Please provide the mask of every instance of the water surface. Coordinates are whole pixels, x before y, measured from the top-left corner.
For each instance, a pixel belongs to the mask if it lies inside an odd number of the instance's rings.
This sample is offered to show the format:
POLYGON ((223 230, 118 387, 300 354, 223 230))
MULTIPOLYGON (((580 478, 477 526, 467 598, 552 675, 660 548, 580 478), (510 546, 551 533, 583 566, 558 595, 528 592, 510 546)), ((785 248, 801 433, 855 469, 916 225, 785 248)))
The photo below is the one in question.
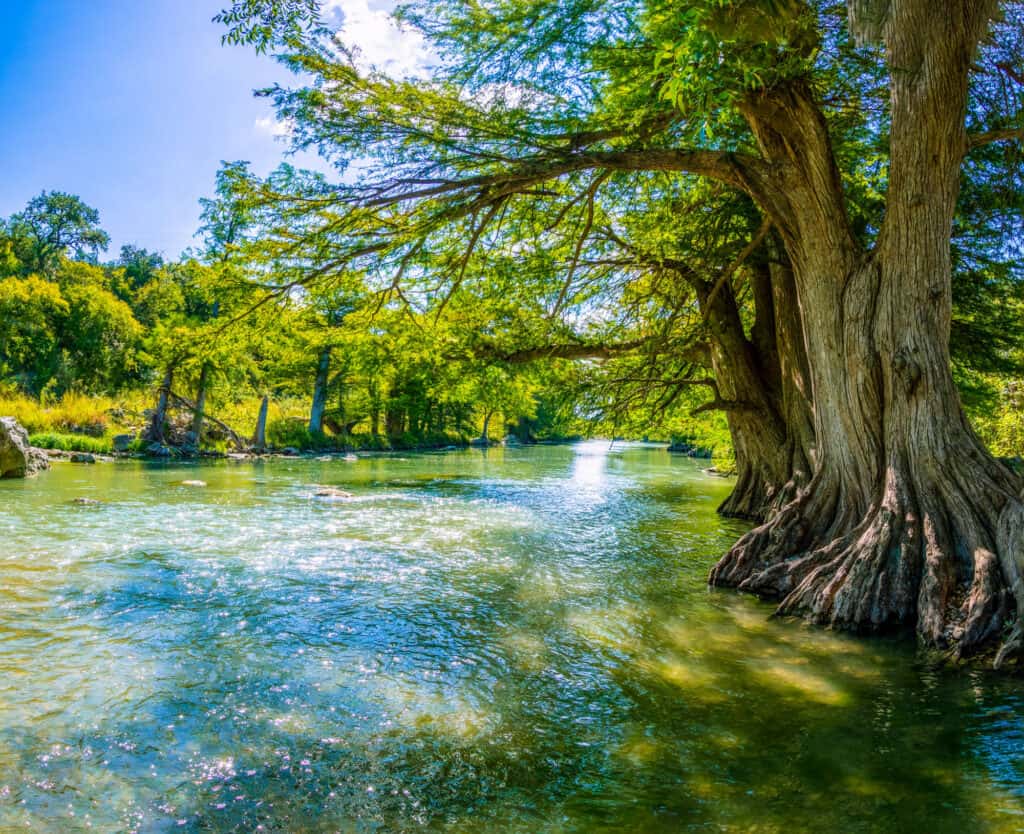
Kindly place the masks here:
POLYGON ((704 580, 714 559, 743 529, 713 513, 730 485, 658 447, 587 445, 360 458, 357 462, 304 460, 192 465, 62 465, 34 480, 0 482, 0 831, 678 832, 683 831, 1003 832, 1024 830, 1024 700, 1020 682, 983 673, 930 670, 904 640, 860 640, 768 619, 771 607, 730 592, 708 592, 704 580), (325 484, 354 493, 352 501, 315 498, 325 484))

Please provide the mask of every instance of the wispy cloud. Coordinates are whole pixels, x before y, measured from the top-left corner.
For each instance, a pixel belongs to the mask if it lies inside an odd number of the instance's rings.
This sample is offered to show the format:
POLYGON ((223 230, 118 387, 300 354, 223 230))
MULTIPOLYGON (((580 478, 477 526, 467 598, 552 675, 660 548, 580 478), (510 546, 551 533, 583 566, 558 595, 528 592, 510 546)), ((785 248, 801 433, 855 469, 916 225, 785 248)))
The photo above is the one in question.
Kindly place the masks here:
POLYGON ((398 26, 391 12, 392 2, 370 4, 370 0, 327 0, 322 9, 325 15, 336 14, 341 22, 337 35, 347 48, 354 50, 357 63, 364 70, 373 68, 395 78, 421 78, 428 75, 433 55, 422 35, 416 31, 398 26))
POLYGON ((254 124, 255 129, 259 132, 274 137, 288 137, 292 132, 293 126, 288 120, 280 121, 271 116, 266 116, 256 120, 254 124))

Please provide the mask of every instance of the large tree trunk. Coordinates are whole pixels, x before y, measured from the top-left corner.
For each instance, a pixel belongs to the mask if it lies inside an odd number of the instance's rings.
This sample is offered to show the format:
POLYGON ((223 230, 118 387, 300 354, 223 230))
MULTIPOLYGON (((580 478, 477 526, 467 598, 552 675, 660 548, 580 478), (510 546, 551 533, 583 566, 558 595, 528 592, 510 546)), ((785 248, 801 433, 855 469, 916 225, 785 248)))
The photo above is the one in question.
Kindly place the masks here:
POLYGON ((331 347, 325 347, 321 351, 318 362, 308 428, 309 433, 320 433, 323 429, 323 421, 328 395, 328 379, 331 355, 331 347))
POLYGON ((1019 479, 987 453, 967 424, 951 375, 948 348, 951 303, 950 236, 963 150, 968 66, 993 4, 955 3, 941 15, 922 0, 892 0, 883 29, 891 75, 892 117, 889 188, 886 218, 875 249, 865 253, 852 238, 823 117, 803 87, 774 90, 749 103, 748 118, 765 156, 782 165, 783 188, 761 200, 779 223, 795 270, 812 381, 817 447, 813 481, 767 523, 745 535, 714 569, 710 581, 781 599, 779 613, 801 615, 817 623, 864 631, 914 626, 922 642, 964 657, 995 643, 1007 622, 1017 622, 996 663, 1021 649, 1021 629, 1013 610, 1024 611, 1024 510, 1019 479))
POLYGON ((718 388, 717 405, 725 410, 736 458, 737 478, 735 488, 718 509, 722 515, 761 521, 793 497, 811 478, 809 458, 815 438, 808 390, 808 371, 792 272, 785 262, 771 264, 764 258, 750 267, 756 316, 748 339, 731 289, 723 288, 709 299, 707 290, 700 295, 711 333, 711 360, 718 388))

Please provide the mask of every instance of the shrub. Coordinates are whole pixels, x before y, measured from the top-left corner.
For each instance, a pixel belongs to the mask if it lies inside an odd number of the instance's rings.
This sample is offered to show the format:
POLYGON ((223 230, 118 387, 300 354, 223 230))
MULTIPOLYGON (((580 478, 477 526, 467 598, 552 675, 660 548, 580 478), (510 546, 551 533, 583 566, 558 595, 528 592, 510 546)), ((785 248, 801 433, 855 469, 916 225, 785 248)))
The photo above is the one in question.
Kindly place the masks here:
POLYGON ((309 432, 301 418, 287 418, 270 421, 267 428, 267 441, 270 446, 278 448, 292 447, 302 450, 329 450, 339 448, 344 445, 336 439, 321 432, 309 432))
POLYGON ((31 445, 39 448, 52 449, 75 452, 85 452, 95 454, 105 454, 113 451, 109 440, 95 438, 87 436, 47 432, 30 435, 29 440, 31 445))

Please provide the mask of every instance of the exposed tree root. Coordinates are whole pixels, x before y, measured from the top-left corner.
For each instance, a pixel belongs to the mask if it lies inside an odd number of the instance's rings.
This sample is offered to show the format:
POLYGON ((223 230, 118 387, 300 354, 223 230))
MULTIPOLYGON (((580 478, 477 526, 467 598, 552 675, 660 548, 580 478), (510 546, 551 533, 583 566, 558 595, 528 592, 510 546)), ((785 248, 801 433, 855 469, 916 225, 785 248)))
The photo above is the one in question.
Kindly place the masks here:
POLYGON ((1024 611, 1024 503, 1015 477, 974 460, 955 469, 947 466, 911 478, 889 467, 881 497, 863 512, 843 498, 836 479, 819 476, 766 523, 747 533, 716 565, 709 576, 712 585, 731 587, 780 601, 777 614, 798 616, 819 625, 860 632, 874 632, 914 626, 922 645, 943 650, 956 660, 990 649, 1012 624, 1012 629, 994 658, 996 667, 1024 656, 1024 628, 1016 613, 1024 611))

